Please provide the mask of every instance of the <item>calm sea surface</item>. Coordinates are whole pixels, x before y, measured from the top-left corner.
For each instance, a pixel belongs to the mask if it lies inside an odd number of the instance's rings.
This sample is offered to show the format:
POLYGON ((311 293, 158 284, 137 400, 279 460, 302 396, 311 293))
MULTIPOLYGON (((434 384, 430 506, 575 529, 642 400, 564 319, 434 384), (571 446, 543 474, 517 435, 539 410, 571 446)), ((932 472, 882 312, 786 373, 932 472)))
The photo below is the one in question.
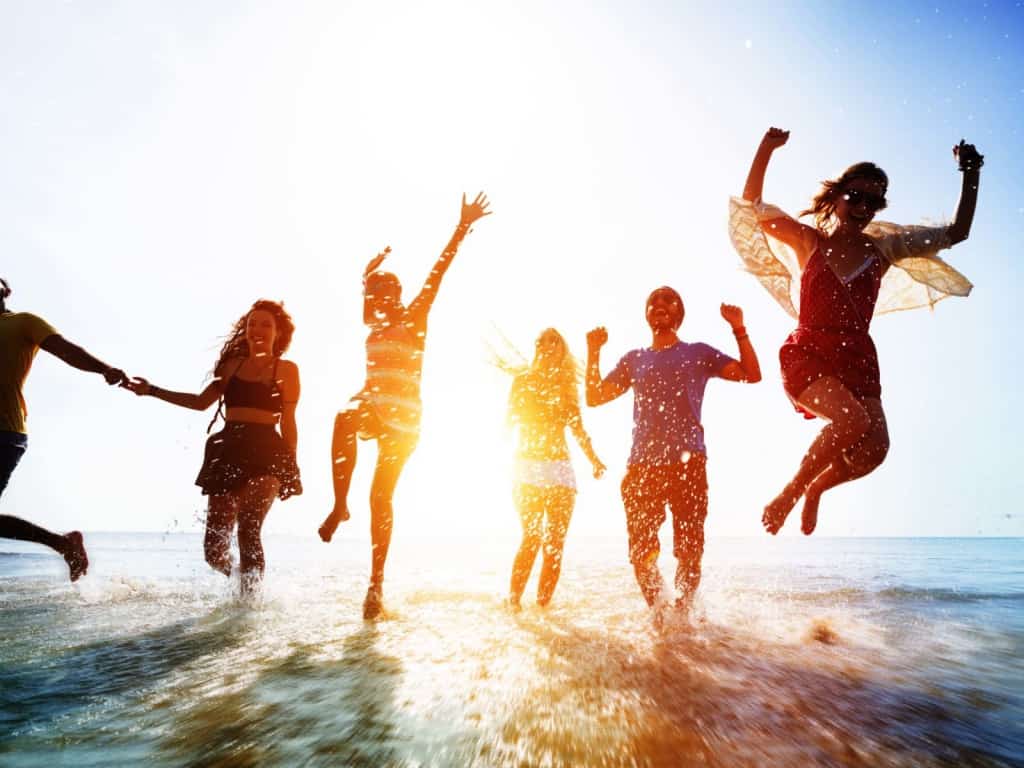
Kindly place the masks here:
POLYGON ((344 537, 328 547, 313 539, 268 537, 268 576, 260 601, 248 605, 233 598, 237 585, 206 569, 199 535, 86 534, 92 563, 89 575, 72 587, 59 559, 42 549, 0 539, 0 766, 105 765, 291 765, 414 766, 655 765, 1022 766, 1024 759, 1024 539, 710 539, 697 619, 692 625, 675 618, 656 631, 627 567, 624 542, 569 537, 564 573, 551 609, 510 614, 501 606, 516 542, 396 540, 385 590, 386 620, 364 624, 360 612, 368 566, 368 542, 344 537))

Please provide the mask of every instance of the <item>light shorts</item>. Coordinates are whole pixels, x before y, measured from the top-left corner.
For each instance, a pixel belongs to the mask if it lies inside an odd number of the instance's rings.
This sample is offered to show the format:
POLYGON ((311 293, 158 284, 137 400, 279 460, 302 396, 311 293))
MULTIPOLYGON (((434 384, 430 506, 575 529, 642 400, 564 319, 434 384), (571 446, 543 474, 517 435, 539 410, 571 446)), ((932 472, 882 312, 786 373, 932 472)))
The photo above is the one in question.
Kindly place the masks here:
POLYGON ((528 485, 544 489, 560 487, 576 491, 575 475, 570 461, 551 461, 517 458, 515 466, 515 485, 528 485))

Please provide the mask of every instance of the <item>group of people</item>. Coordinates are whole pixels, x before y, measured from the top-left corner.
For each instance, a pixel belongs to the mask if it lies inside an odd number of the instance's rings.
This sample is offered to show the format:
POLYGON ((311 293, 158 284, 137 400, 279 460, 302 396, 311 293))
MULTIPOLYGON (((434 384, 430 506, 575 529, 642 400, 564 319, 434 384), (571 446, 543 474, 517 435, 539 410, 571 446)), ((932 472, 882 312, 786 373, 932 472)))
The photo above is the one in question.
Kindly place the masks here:
MULTIPOLYGON (((873 220, 886 205, 888 177, 876 164, 859 162, 825 183, 803 215, 814 215, 814 227, 802 223, 760 199, 769 158, 788 141, 789 133, 772 127, 760 142, 741 197, 730 200, 730 237, 745 266, 798 322, 778 353, 784 390, 798 412, 825 422, 791 480, 763 511, 762 524, 771 535, 777 533, 802 497, 802 533, 813 533, 823 492, 869 473, 883 462, 889 446, 876 352, 869 333, 871 317, 881 312, 931 305, 946 295, 968 295, 970 283, 936 254, 968 237, 975 209, 983 156, 963 140, 952 150, 964 177, 954 220, 943 227, 906 227, 873 220)), ((183 407, 204 411, 218 401, 224 428, 208 438, 197 483, 209 500, 204 547, 207 563, 225 575, 233 572, 228 545, 237 526, 242 591, 251 593, 264 574, 261 527, 272 502, 303 492, 295 454, 297 439, 295 410, 300 391, 298 366, 284 358, 295 328, 282 303, 259 300, 236 323, 215 364, 210 384, 199 394, 168 391, 112 368, 62 337, 40 317, 6 309, 10 288, 4 281, 0 294, 0 494, 27 446, 22 385, 39 347, 79 369, 102 374, 106 382, 183 407)), ((658 570, 659 532, 669 512, 672 517, 676 607, 688 611, 700 583, 708 489, 701 410, 706 384, 712 378, 751 383, 761 380, 761 369, 738 307, 722 304, 720 312, 736 337, 738 360, 705 344, 682 341, 679 334, 686 311, 680 293, 664 285, 648 295, 645 312, 652 343, 625 353, 607 376, 601 377, 600 353, 609 336, 602 326, 586 334, 585 399, 589 407, 609 402, 634 390, 632 446, 621 487, 631 562, 641 593, 649 606, 674 604, 658 570)), ((356 463, 358 440, 377 440, 378 453, 370 494, 372 566, 362 614, 369 620, 382 614, 384 570, 393 526, 393 497, 401 472, 418 443, 421 408, 420 387, 428 317, 442 279, 471 225, 491 213, 482 192, 469 204, 463 195, 459 224, 414 301, 403 305, 399 278, 380 269, 390 249, 372 258, 363 273, 364 323, 368 326, 365 385, 335 418, 331 455, 335 503, 318 532, 326 543, 349 516, 348 493, 356 463)), ((580 371, 563 336, 549 327, 538 336, 532 362, 515 371, 508 406, 509 421, 518 427, 514 497, 524 532, 512 569, 509 606, 518 608, 537 555, 543 551, 537 603, 549 604, 560 574, 563 548, 577 489, 564 432, 568 426, 599 478, 605 470, 583 426, 578 394, 580 371)), ((49 545, 65 558, 73 581, 86 572, 88 561, 80 532, 58 535, 20 518, 0 514, 0 536, 49 545)))

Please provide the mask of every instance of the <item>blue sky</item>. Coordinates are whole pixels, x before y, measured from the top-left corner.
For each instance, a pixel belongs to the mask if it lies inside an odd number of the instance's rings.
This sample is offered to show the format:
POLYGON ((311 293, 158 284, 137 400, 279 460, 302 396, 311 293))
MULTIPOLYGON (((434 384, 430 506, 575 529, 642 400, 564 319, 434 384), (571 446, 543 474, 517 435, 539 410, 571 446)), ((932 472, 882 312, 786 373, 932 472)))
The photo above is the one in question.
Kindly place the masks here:
MULTIPOLYGON (((825 535, 1022 535, 1018 391, 1021 373, 1017 304, 1024 219, 1020 123, 1024 113, 1024 6, 1020 3, 743 4, 723 11, 714 3, 429 4, 324 2, 259 4, 11 3, 2 5, 0 85, 6 107, 0 147, 0 270, 14 285, 12 307, 37 312, 101 357, 168 388, 196 391, 212 364, 219 338, 256 297, 284 299, 299 324, 291 354, 303 373, 299 455, 308 492, 270 512, 268 531, 311 532, 329 507, 328 448, 333 414, 360 385, 363 367, 359 274, 366 259, 387 243, 408 294, 416 290, 456 223, 460 193, 485 189, 495 212, 466 239, 431 318, 424 388, 424 436, 399 490, 399 524, 412 534, 516 532, 507 479, 511 445, 501 426, 508 382, 485 364, 481 341, 495 324, 525 350, 548 324, 562 329, 580 355, 588 328, 607 325, 606 371, 622 353, 647 341, 641 306, 650 288, 667 282, 681 290, 688 309, 682 335, 736 353, 718 302, 740 303, 767 376, 754 388, 712 382, 704 405, 712 486, 711 534, 757 535, 761 508, 791 473, 815 430, 793 413, 779 385, 776 353, 792 322, 739 266, 725 233, 727 197, 740 192, 752 152, 769 124, 793 131, 769 172, 765 197, 795 213, 822 180, 855 161, 873 159, 891 175, 889 220, 912 224, 951 216, 961 181, 949 149, 964 136, 987 156, 972 237, 946 256, 976 284, 972 296, 922 311, 878 318, 874 324, 893 448, 881 470, 824 498, 819 532, 825 535)), ((192 530, 203 505, 194 481, 208 417, 114 391, 41 355, 28 383, 30 450, 3 499, 4 510, 61 529, 192 530)), ((629 448, 630 403, 626 399, 584 416, 610 472, 601 483, 583 481, 574 531, 621 534, 617 481, 629 448)), ((364 496, 373 449, 363 451, 354 494, 364 496)))

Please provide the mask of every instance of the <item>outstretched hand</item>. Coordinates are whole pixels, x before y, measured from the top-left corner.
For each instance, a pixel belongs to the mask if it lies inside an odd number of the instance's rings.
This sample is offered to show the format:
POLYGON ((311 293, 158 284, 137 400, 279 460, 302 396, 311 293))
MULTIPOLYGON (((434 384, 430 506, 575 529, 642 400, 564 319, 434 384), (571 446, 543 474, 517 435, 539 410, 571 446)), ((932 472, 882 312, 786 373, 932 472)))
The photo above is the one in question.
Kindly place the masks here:
POLYGON ((762 139, 762 145, 772 150, 779 148, 787 143, 790 133, 788 130, 774 127, 770 127, 762 139))
POLYGON ((593 351, 598 351, 603 345, 607 343, 608 335, 606 328, 602 326, 594 329, 588 332, 586 337, 588 350, 593 351))
POLYGON ((953 147, 953 154, 955 159, 957 159, 961 171, 974 170, 980 169, 984 163, 984 156, 979 153, 973 144, 968 144, 963 138, 958 144, 953 147))
POLYGON ((363 275, 364 279, 377 269, 382 264, 386 257, 390 254, 391 250, 390 246, 385 246, 384 250, 379 253, 369 261, 364 269, 363 275))
POLYGON ((743 310, 738 306, 722 303, 720 309, 722 317, 727 321, 734 330, 743 327, 743 310))
POLYGON ((463 194, 460 221, 460 226, 469 226, 481 218, 493 212, 487 210, 489 203, 484 193, 481 191, 477 195, 472 203, 467 204, 465 194, 463 194))
POLYGON ((124 380, 121 384, 122 387, 127 389, 139 396, 149 395, 152 388, 151 384, 144 377, 133 377, 124 380))

